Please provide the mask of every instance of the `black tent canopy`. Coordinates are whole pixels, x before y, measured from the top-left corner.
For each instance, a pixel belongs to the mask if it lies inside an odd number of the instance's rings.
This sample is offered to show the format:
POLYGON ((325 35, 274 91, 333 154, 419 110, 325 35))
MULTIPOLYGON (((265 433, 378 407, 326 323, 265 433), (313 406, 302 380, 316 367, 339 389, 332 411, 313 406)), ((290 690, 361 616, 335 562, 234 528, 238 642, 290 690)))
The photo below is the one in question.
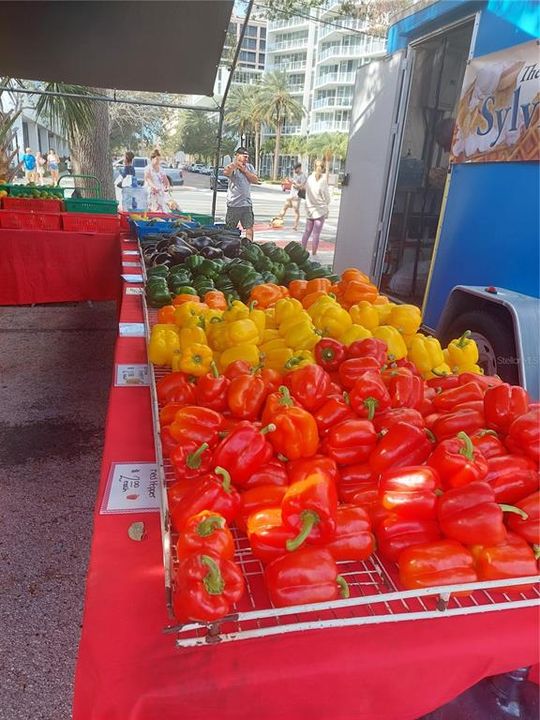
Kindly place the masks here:
POLYGON ((127 2, 112 0, 71 2, 41 0, 43 1, 0 2, 0 76, 62 82, 92 87, 187 94, 212 95, 214 82, 233 6, 233 0, 135 0, 127 2))

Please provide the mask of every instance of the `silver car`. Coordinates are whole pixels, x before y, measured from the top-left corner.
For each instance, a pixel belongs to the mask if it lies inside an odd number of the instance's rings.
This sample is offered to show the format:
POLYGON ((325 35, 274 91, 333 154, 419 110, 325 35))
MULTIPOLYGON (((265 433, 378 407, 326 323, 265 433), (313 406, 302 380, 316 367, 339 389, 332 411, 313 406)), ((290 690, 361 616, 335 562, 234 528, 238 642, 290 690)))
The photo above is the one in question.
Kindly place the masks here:
MULTIPOLYGON (((182 186, 184 182, 182 171, 181 169, 168 166, 166 163, 162 162, 160 167, 167 177, 171 186, 182 186)), ((144 173, 149 162, 149 158, 138 156, 136 156, 133 161, 136 177, 139 185, 142 185, 144 181, 144 173)), ((113 172, 115 178, 124 166, 123 160, 113 165, 113 172)))

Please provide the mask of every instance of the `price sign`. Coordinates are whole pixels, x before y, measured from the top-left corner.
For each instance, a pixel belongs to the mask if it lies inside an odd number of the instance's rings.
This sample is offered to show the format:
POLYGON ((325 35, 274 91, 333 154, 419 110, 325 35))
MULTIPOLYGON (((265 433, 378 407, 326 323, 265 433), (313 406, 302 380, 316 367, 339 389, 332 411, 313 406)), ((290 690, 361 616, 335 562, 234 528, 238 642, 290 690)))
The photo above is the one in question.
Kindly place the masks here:
POLYGON ((156 463, 134 462, 132 463, 112 463, 106 489, 99 514, 120 514, 142 512, 149 512, 159 510, 160 504, 160 491, 156 463))
POLYGON ((115 386, 127 387, 140 386, 147 386, 150 384, 149 375, 149 367, 145 364, 137 364, 131 365, 121 364, 117 364, 116 367, 115 386))
POLYGON ((122 274, 121 276, 124 281, 131 283, 143 283, 144 280, 142 275, 140 274, 122 274))
POLYGON ((119 333, 120 337, 145 337, 145 328, 144 323, 119 323, 119 333))
POLYGON ((125 290, 125 294, 128 295, 139 295, 139 296, 144 294, 144 290, 143 288, 133 287, 127 287, 125 290))
POLYGON ((123 261, 122 264, 126 267, 140 267, 140 263, 136 262, 123 261))
POLYGON ((123 252, 122 250, 122 255, 131 256, 136 256, 139 254, 137 250, 124 250, 123 252))

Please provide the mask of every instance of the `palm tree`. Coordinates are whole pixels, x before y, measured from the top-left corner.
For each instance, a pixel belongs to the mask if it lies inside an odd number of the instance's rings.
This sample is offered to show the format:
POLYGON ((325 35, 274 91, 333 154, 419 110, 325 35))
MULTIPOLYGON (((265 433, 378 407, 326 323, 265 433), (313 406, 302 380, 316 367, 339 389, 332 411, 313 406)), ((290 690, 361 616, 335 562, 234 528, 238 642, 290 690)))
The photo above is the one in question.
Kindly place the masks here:
POLYGON ((286 73, 274 71, 265 75, 260 89, 259 101, 261 113, 265 120, 275 131, 275 145, 272 180, 277 180, 281 135, 283 127, 286 121, 299 121, 305 112, 303 107, 291 94, 288 87, 286 73))
POLYGON ((251 129, 252 123, 250 103, 251 103, 250 95, 252 86, 246 85, 233 85, 227 100, 226 124, 236 129, 240 138, 240 144, 244 144, 247 135, 251 129))
POLYGON ((264 119, 264 115, 261 108, 260 99, 260 87, 256 85, 251 85, 249 95, 248 93, 247 106, 251 125, 255 140, 255 171, 258 175, 259 170, 260 152, 261 144, 262 126, 264 119))
MULTIPOLYGON (((97 177, 101 184, 102 192, 106 198, 115 198, 111 158, 109 150, 109 111, 107 102, 94 100, 84 97, 69 97, 41 95, 36 106, 37 115, 46 116, 66 132, 71 152, 71 159, 75 174, 91 175, 97 177)), ((61 93, 71 93, 84 96, 102 94, 96 89, 61 83, 48 83, 44 90, 61 93)))

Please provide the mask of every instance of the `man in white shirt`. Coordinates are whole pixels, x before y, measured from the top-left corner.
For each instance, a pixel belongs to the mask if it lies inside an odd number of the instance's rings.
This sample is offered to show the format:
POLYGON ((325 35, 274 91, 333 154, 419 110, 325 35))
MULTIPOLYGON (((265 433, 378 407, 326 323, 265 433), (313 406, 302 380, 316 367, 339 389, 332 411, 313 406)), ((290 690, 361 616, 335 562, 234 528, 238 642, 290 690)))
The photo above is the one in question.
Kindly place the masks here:
POLYGON ((297 232, 300 218, 300 205, 301 199, 305 198, 305 184, 307 179, 306 175, 302 172, 302 167, 301 163, 297 163, 293 169, 293 173, 290 178, 291 183, 291 187, 287 201, 285 203, 281 212, 278 216, 278 218, 283 219, 288 209, 292 208, 295 214, 295 220, 293 228, 297 232))

